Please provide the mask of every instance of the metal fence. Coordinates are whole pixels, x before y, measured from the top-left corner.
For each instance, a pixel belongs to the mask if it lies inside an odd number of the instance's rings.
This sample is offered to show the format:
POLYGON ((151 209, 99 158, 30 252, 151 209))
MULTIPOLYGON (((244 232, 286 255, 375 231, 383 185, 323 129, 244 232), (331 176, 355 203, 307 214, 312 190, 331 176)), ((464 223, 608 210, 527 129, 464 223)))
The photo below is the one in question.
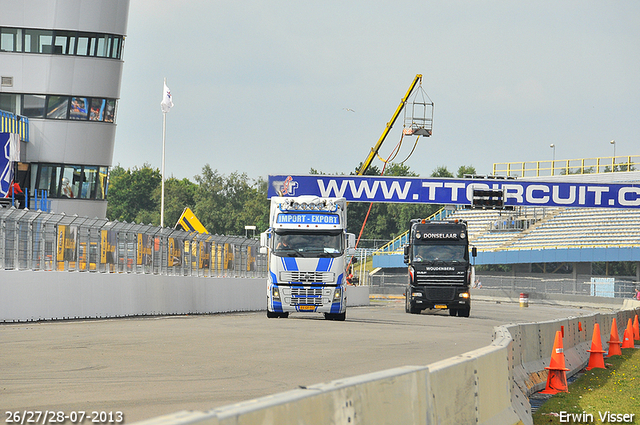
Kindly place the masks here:
MULTIPOLYGON (((635 294, 635 288, 640 287, 633 277, 613 277, 603 278, 603 276, 581 276, 577 279, 571 278, 563 278, 549 274, 540 277, 534 276, 503 276, 478 274, 476 276, 481 284, 481 288, 531 293, 581 295, 593 295, 617 298, 632 298, 635 294)), ((387 274, 381 273, 370 276, 369 284, 371 288, 370 292, 374 294, 404 294, 408 280, 407 274, 387 274)))
POLYGON ((638 284, 633 277, 580 276, 576 279, 572 278, 562 278, 555 275, 547 275, 543 277, 523 276, 504 276, 476 275, 481 283, 481 288, 510 290, 517 292, 531 292, 547 294, 594 295, 615 298, 629 298, 635 295, 635 289, 638 284))
POLYGON ((237 236, 211 235, 140 224, 112 221, 23 209, 0 208, 0 270, 69 271, 104 273, 128 273, 215 277, 266 277, 266 256, 259 253, 258 240, 237 236))

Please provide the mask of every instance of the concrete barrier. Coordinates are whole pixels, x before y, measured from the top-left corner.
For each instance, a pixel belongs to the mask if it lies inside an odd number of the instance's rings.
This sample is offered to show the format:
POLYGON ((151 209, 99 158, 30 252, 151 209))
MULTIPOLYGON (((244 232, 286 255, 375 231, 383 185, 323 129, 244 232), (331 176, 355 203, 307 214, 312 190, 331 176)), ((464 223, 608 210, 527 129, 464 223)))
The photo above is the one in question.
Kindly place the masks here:
MULTIPOLYGON (((545 387, 547 371, 543 368, 549 364, 556 332, 564 328, 563 343, 568 377, 586 366, 594 323, 600 323, 603 342, 608 340, 612 318, 623 324, 640 311, 640 302, 623 302, 625 309, 615 312, 537 323, 507 325, 494 328, 494 342, 489 346, 426 366, 408 366, 307 387, 204 412, 182 412, 138 423, 152 425, 220 424, 229 425, 270 424, 408 424, 435 424, 532 425, 531 408, 528 396, 545 387)), ((624 331, 624 325, 617 328, 624 331)))
MULTIPOLYGON (((189 314, 204 314, 243 311, 257 311, 266 310, 266 280, 262 278, 209 278, 190 276, 172 276, 144 274, 110 273, 10 271, 0 271, 0 322, 15 322, 62 319, 76 319, 189 314)), ((369 305, 369 288, 349 286, 347 290, 348 306, 369 305)))
MULTIPOLYGON (((312 424, 456 424, 467 423, 505 425, 532 424, 529 395, 544 388, 547 374, 544 367, 548 366, 556 332, 564 327, 564 352, 570 376, 586 366, 594 323, 600 323, 602 342, 609 341, 612 319, 616 318, 621 338, 627 322, 640 310, 640 301, 622 300, 619 311, 545 322, 495 327, 493 342, 490 346, 425 366, 408 366, 315 385, 215 409, 207 412, 182 412, 141 422, 148 425, 175 425, 312 424)), ((0 282, 0 322, 75 318, 120 317, 142 315, 199 314, 238 311, 257 311, 266 309, 265 280, 260 279, 209 278, 124 274, 2 271, 0 282)), ((368 287, 347 287, 348 305, 368 304, 368 287)))

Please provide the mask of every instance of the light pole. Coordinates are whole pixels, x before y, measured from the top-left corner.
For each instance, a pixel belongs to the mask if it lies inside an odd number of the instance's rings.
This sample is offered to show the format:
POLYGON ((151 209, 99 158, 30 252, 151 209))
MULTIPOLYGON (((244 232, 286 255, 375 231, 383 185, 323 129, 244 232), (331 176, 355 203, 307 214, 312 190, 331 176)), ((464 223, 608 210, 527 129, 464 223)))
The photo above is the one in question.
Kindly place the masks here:
POLYGON ((550 149, 551 147, 553 151, 552 162, 552 167, 551 165, 552 171, 552 175, 554 175, 555 167, 555 146, 554 144, 550 144, 550 149))
POLYGON ((611 144, 613 145, 613 149, 612 166, 612 170, 610 171, 614 172, 615 171, 614 166, 615 168, 615 158, 616 154, 615 150, 616 150, 615 140, 611 140, 610 143, 611 144))
POLYGON ((611 140, 610 143, 611 144, 613 145, 613 156, 615 159, 616 153, 615 140, 611 140))

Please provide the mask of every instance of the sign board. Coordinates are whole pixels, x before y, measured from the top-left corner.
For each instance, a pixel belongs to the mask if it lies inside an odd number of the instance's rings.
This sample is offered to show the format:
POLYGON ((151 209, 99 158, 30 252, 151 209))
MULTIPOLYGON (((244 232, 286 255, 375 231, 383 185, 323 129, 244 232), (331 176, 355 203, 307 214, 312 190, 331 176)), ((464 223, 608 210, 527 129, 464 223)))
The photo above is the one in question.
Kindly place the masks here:
POLYGON ((591 277, 591 295, 594 296, 614 298, 615 296, 615 278, 599 278, 591 277))
POLYGON ((640 182, 615 184, 548 181, 548 182, 511 179, 475 179, 350 176, 304 175, 269 175, 268 197, 311 195, 322 197, 343 197, 350 202, 426 203, 437 204, 472 205, 474 189, 505 190, 504 206, 604 207, 609 208, 640 208, 640 182))

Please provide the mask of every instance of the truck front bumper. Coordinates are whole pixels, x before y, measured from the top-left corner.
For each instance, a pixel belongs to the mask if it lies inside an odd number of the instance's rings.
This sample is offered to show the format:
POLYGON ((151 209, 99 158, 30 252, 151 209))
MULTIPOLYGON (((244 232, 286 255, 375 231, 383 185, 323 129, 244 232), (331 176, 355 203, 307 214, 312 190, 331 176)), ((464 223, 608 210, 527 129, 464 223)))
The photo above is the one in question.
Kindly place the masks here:
POLYGON ((411 303, 415 308, 424 309, 461 309, 469 307, 471 302, 468 288, 464 287, 411 287, 410 297, 411 303))

